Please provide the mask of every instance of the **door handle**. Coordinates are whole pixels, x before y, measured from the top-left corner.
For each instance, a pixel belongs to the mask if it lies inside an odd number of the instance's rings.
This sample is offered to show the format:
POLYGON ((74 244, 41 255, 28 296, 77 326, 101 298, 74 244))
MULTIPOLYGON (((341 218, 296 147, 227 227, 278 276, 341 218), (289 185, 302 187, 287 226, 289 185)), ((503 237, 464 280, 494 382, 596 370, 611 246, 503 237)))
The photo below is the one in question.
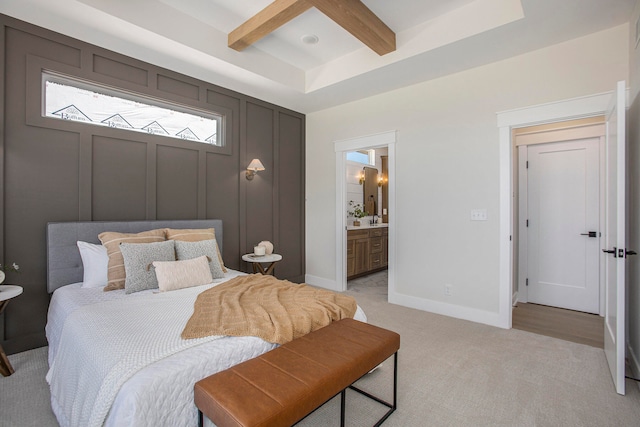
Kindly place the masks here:
POLYGON ((613 250, 602 249, 603 252, 606 253, 613 254, 615 259, 617 256, 617 248, 614 247, 613 250))
POLYGON ((587 236, 591 238, 593 238, 597 237, 597 232, 595 231, 590 231, 586 233, 581 233, 581 235, 587 236))
POLYGON ((637 252, 632 250, 626 250, 625 253, 625 257, 631 255, 637 255, 637 252))

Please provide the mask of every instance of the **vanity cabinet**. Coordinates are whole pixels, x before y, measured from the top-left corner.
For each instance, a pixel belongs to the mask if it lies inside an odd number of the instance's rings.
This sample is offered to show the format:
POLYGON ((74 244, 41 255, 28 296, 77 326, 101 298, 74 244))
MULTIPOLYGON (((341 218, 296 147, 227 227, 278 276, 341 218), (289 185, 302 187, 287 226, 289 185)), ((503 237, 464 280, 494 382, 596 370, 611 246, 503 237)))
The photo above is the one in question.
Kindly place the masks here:
POLYGON ((384 229, 384 230, 382 238, 382 266, 384 267, 388 267, 388 229, 384 229))
POLYGON ((371 228, 359 230, 347 230, 347 278, 349 279, 363 275, 386 268, 388 264, 388 228, 384 227, 378 228, 371 228))
POLYGON ((364 229, 362 230, 349 230, 347 238, 347 277, 350 277, 360 275, 368 271, 369 265, 369 230, 364 229))
POLYGON ((369 248, 369 270, 379 270, 382 266, 382 256, 383 252, 382 241, 382 235, 383 231, 380 227, 380 229, 375 229, 369 230, 369 240, 368 244, 369 248))

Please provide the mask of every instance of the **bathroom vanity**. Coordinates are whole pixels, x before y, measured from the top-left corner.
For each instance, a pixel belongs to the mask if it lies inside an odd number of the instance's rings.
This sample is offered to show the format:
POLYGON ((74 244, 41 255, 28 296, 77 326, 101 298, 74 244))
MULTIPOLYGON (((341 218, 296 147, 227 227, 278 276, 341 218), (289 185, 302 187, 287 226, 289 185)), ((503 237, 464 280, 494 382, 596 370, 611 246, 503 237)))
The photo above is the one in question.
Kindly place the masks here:
POLYGON ((347 279, 351 279, 388 268, 388 224, 377 224, 375 225, 349 226, 347 230, 347 279))

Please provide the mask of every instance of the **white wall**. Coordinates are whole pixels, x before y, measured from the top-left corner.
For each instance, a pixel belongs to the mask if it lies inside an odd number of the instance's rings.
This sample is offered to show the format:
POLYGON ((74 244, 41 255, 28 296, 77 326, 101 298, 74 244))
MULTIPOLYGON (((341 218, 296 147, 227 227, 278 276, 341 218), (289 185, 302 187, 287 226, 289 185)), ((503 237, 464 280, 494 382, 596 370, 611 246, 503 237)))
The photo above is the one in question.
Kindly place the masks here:
POLYGON ((397 130, 396 159, 396 229, 389 231, 397 234, 395 296, 390 299, 415 307, 496 325, 499 308, 499 174, 497 112, 527 106, 612 90, 616 81, 628 78, 628 26, 624 25, 585 37, 488 65, 307 115, 306 155, 307 237, 306 274, 327 281, 335 281, 335 180, 335 157, 333 141, 397 130), (470 222, 470 209, 483 208, 488 210, 488 221, 470 222), (453 285, 453 296, 444 297, 444 284, 453 285), (309 179, 318 176, 328 177, 322 180, 309 179))
POLYGON ((346 163, 346 183, 347 187, 346 191, 347 201, 352 201, 363 205, 363 187, 359 180, 363 170, 364 165, 360 163, 348 161, 346 163))
MULTIPOLYGON (((629 32, 629 63, 630 109, 627 114, 629 135, 627 141, 628 146, 627 155, 627 172, 628 180, 627 185, 628 199, 627 221, 628 225, 627 248, 640 252, 640 98, 640 46, 636 46, 635 39, 635 23, 640 17, 640 1, 637 1, 630 22, 630 26, 633 30, 629 32)), ((640 378, 640 256, 627 258, 627 316, 628 354, 631 367, 636 378, 640 378)))

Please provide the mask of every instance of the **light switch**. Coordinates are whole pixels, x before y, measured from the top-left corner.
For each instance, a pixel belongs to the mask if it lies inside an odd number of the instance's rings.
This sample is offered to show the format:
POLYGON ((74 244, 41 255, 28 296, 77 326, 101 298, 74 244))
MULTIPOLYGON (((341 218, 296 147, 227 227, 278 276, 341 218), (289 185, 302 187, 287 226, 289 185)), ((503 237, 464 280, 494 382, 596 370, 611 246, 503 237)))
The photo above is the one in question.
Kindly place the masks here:
POLYGON ((471 220, 474 221, 484 221, 488 220, 487 209, 472 209, 471 212, 471 220))

